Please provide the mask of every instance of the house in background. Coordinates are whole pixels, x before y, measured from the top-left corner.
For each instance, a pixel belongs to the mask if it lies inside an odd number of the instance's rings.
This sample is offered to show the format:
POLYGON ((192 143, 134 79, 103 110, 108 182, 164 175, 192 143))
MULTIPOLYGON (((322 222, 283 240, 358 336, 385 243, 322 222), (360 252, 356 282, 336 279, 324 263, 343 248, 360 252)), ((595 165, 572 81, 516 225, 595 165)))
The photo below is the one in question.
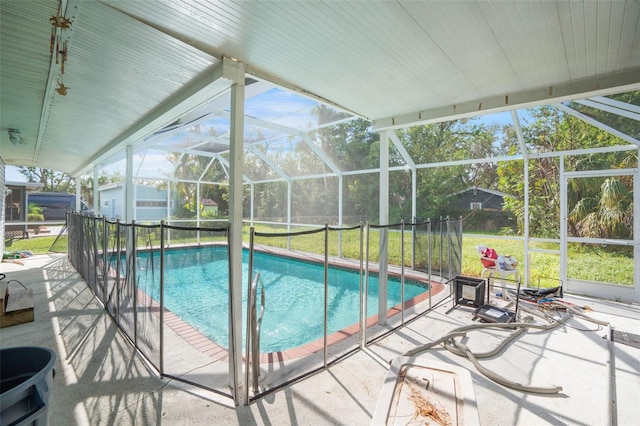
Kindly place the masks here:
MULTIPOLYGON (((175 213, 175 197, 171 196, 169 201, 167 194, 167 190, 148 185, 136 184, 134 189, 135 211, 135 221, 157 221, 164 220, 175 213)), ((125 215, 126 197, 126 182, 118 182, 98 187, 100 204, 100 214, 111 219, 124 219, 125 215)))
POLYGON ((471 187, 448 196, 449 200, 447 212, 453 216, 459 216, 463 218, 463 226, 466 231, 471 231, 494 232, 508 228, 512 229, 513 231, 517 231, 517 222, 512 212, 503 209, 504 199, 510 195, 499 191, 477 187, 471 187))
POLYGON ((219 209, 218 205, 214 200, 210 199, 203 199, 202 201, 201 199, 202 210, 203 212, 207 212, 213 215, 217 215, 218 213, 218 209, 219 209))
POLYGON ((503 207, 503 202, 507 194, 499 191, 477 187, 471 187, 462 191, 449 195, 449 207, 458 210, 470 210, 493 211, 502 211, 503 207))
POLYGON ((27 193, 40 190, 44 187, 42 183, 26 182, 15 182, 7 181, 6 183, 4 194, 4 219, 7 223, 14 222, 23 222, 27 220, 27 193))
POLYGON ((28 212, 27 193, 31 191, 42 190, 43 183, 5 181, 3 207, 0 216, 1 221, 4 226, 4 238, 15 238, 19 237, 23 238, 28 237, 27 212, 28 212))

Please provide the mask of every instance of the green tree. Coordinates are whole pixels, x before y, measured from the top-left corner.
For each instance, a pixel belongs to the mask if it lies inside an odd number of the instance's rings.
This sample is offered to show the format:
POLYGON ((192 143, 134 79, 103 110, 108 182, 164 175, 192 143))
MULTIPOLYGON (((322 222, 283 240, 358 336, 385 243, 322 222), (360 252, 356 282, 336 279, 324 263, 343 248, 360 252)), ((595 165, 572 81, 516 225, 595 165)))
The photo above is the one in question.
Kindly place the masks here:
MULTIPOLYGON (((528 152, 540 153, 622 145, 627 144, 612 134, 572 116, 566 114, 553 107, 548 106, 529 110, 532 121, 523 127, 523 134, 528 152)), ((537 237, 556 238, 560 230, 560 165, 556 157, 541 157, 529 161, 529 215, 530 235, 537 237)), ((595 222, 617 218, 621 220, 629 212, 619 215, 604 212, 613 207, 610 202, 606 205, 601 202, 606 190, 610 191, 621 187, 615 182, 609 182, 608 186, 601 187, 602 181, 591 179, 571 179, 569 183, 567 204, 573 209, 572 217, 569 221, 569 232, 573 235, 586 235, 587 230, 592 233, 595 229, 615 228, 619 225, 600 223, 595 222)), ((637 150, 616 152, 601 152, 586 154, 565 156, 564 163, 565 170, 572 171, 601 170, 632 167, 637 167, 637 150)), ((523 160, 500 163, 498 170, 499 190, 515 196, 506 200, 505 207, 513 212, 518 219, 519 232, 522 232, 524 221, 524 184, 522 180, 523 160)), ((622 178, 619 183, 629 192, 632 184, 631 178, 622 178)), ((509 149, 512 154, 517 153, 517 145, 513 138, 509 149)), ((615 208, 623 210, 627 208, 623 201, 614 198, 622 203, 615 208)))
POLYGON ((37 167, 27 167, 19 166, 18 170, 27 180, 29 182, 43 183, 42 191, 47 192, 75 192, 75 181, 71 176, 65 173, 37 167))
POLYGON ((598 190, 592 197, 585 197, 579 200, 568 216, 573 226, 575 236, 595 238, 622 239, 633 239, 633 194, 621 180, 616 178, 606 178, 598 190))
MULTIPOLYGON (((398 130, 397 134, 415 163, 420 164, 432 164, 451 161, 490 157, 496 154, 496 134, 499 128, 474 121, 450 121, 398 130)), ((421 218, 435 218, 448 214, 449 195, 453 194, 472 186, 479 186, 496 190, 495 179, 497 170, 494 164, 478 163, 476 164, 456 165, 419 169, 417 179, 417 211, 421 218)))
MULTIPOLYGON (((75 179, 66 173, 37 167, 18 167, 18 171, 25 177, 28 182, 35 182, 43 184, 42 192, 63 192, 75 194, 76 188, 76 183, 75 179)), ((81 198, 92 206, 94 201, 93 187, 93 176, 85 176, 81 178, 81 198)), ((99 186, 107 184, 118 180, 118 178, 112 178, 105 176, 99 176, 98 181, 99 186)))
MULTIPOLYGON (((570 106, 576 110, 604 124, 622 132, 636 140, 640 140, 640 127, 637 121, 631 118, 605 111, 581 104, 572 102, 570 106)), ((607 96, 612 100, 640 107, 640 90, 607 96)))
MULTIPOLYGON (((213 166, 211 157, 200 155, 167 153, 167 159, 174 165, 172 173, 168 178, 175 179, 172 188, 178 195, 178 204, 176 208, 176 214, 182 218, 191 218, 196 217, 198 209, 202 212, 203 205, 198 203, 198 195, 197 182, 219 182, 226 180, 225 171, 213 166)), ((217 202, 221 212, 228 211, 228 191, 226 187, 213 184, 200 184, 200 199, 211 199, 217 202)), ((166 188, 166 182, 155 184, 159 188, 166 188)))
MULTIPOLYGON (((292 216, 296 220, 320 222, 333 222, 338 217, 338 204, 339 178, 330 175, 332 171, 329 166, 308 144, 314 144, 341 171, 346 172, 354 170, 377 168, 379 152, 378 135, 371 131, 371 122, 359 119, 355 119, 316 129, 301 137, 292 138, 292 149, 270 157, 281 164, 284 171, 292 176, 322 175, 317 178, 293 180, 292 216)), ((378 217, 378 176, 371 174, 343 175, 343 215, 346 224, 378 217), (369 196, 372 188, 375 189, 375 197, 369 196)), ((317 122, 322 125, 346 118, 346 114, 321 106, 313 111, 317 116, 317 122)), ((286 193, 275 198, 286 200, 286 193)), ((273 190, 286 191, 286 187, 273 190)))

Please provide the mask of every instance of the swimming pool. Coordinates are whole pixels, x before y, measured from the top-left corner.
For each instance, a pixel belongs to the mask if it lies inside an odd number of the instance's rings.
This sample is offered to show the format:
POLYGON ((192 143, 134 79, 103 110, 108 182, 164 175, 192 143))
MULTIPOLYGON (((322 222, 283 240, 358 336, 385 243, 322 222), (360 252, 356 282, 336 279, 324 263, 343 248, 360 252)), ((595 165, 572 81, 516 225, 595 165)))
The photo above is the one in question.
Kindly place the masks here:
MULTIPOLYGON (((324 303, 324 265, 293 258, 255 252, 254 259, 254 273, 260 272, 260 281, 265 290, 265 311, 261 329, 261 352, 275 352, 300 346, 323 337, 324 303)), ((226 246, 209 246, 205 247, 166 250, 165 255, 165 307, 220 346, 228 348, 228 256, 226 246)), ((358 322, 359 310, 359 274, 351 269, 329 267, 328 310, 329 314, 328 333, 336 332, 358 322)), ((138 253, 138 288, 159 301, 159 253, 155 252, 153 262, 148 253, 138 253)), ((377 314, 378 276, 369 276, 368 317, 377 314)), ((400 303, 400 281, 389 278, 388 284, 388 309, 400 303)), ((427 284, 405 280, 405 300, 411 299, 428 290, 427 284)), ((248 251, 243 251, 243 323, 246 324, 246 301, 248 274, 248 251)))

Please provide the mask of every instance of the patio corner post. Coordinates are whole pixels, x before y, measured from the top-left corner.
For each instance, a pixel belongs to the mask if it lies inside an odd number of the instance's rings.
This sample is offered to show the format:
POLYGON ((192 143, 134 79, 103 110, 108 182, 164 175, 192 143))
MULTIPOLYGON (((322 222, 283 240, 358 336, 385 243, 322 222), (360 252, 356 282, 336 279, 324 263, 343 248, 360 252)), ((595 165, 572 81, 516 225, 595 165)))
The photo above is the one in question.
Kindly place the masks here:
POLYGON ((82 189, 81 184, 82 186, 82 181, 80 176, 76 176, 74 177, 75 185, 75 203, 74 208, 77 213, 79 213, 82 211, 81 206, 81 196, 82 192, 81 191, 82 189))
POLYGON ((133 167, 133 156, 134 152, 133 149, 133 145, 128 145, 126 148, 126 171, 125 202, 125 215, 124 219, 125 223, 135 219, 134 210, 134 202, 133 167))
POLYGON ((243 157, 244 129, 245 65, 239 62, 225 58, 223 65, 226 77, 233 81, 231 91, 230 154, 229 158, 230 166, 229 187, 230 197, 229 202, 230 236, 229 256, 230 260, 229 324, 230 348, 229 377, 236 405, 248 405, 245 395, 241 390, 243 386, 242 373, 242 307, 242 240, 243 218, 243 157))
POLYGON ((92 207, 95 217, 101 216, 100 200, 99 193, 99 170, 97 166, 94 166, 93 171, 93 198, 92 207))

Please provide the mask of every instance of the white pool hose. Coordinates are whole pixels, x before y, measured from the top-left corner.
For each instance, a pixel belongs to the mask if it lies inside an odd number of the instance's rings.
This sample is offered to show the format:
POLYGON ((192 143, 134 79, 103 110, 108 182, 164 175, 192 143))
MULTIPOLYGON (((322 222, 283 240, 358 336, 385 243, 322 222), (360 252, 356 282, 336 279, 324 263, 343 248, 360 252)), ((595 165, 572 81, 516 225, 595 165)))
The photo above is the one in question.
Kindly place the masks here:
POLYGON ((473 363, 477 370, 490 379, 500 384, 518 390, 533 393, 557 393, 563 389, 557 386, 545 387, 524 385, 519 383, 514 382, 494 373, 480 365, 476 358, 485 358, 493 356, 500 352, 506 345, 516 337, 525 332, 528 328, 532 328, 546 330, 556 327, 562 322, 566 321, 571 315, 566 315, 559 321, 544 325, 531 323, 532 317, 525 318, 523 322, 513 323, 492 323, 472 324, 456 328, 446 335, 434 341, 415 348, 405 353, 405 356, 412 356, 443 343, 446 348, 453 353, 460 356, 466 356, 473 363), (467 346, 458 342, 454 338, 466 335, 467 330, 488 329, 490 328, 497 329, 503 328, 516 329, 510 336, 505 339, 494 348, 488 352, 477 354, 472 353, 467 346))
POLYGON ((457 348, 465 353, 467 357, 474 365, 478 371, 488 378, 495 382, 507 387, 521 391, 530 393, 549 394, 556 394, 563 390, 561 386, 551 386, 547 387, 526 385, 509 380, 482 366, 477 360, 474 355, 465 344, 453 340, 453 342, 457 348))
POLYGON ((462 337, 466 335, 466 332, 460 331, 455 331, 455 330, 451 332, 434 341, 417 347, 413 349, 406 352, 404 356, 410 357, 427 350, 442 343, 447 340, 451 339, 454 337, 462 337))
MULTIPOLYGON (((512 340, 513 340, 528 329, 533 328, 543 330, 548 330, 556 327, 567 320, 571 315, 566 315, 559 320, 559 321, 545 325, 534 324, 529 322, 531 317, 525 318, 523 322, 515 323, 497 323, 493 324, 489 323, 477 324, 473 324, 468 326, 464 326, 456 329, 453 331, 464 331, 476 329, 499 328, 518 328, 493 349, 487 352, 481 353, 474 353, 474 357, 479 359, 491 357, 496 355, 512 340)), ((456 347, 455 344, 448 339, 444 342, 444 346, 450 351, 460 356, 466 356, 465 352, 456 347)))
MULTIPOLYGON (((546 324, 533 324, 533 317, 525 317, 521 322, 509 323, 486 323, 466 325, 455 329, 435 341, 419 346, 406 352, 404 356, 413 356, 441 344, 449 351, 459 356, 466 356, 474 365, 477 370, 488 378, 504 386, 524 392, 547 394, 555 394, 563 389, 559 386, 550 386, 546 387, 526 385, 509 380, 484 367, 479 363, 477 359, 487 358, 497 355, 506 345, 529 329, 550 330, 567 321, 573 314, 584 319, 600 325, 607 326, 609 333, 608 340, 611 341, 611 332, 609 323, 596 319, 584 314, 581 310, 570 304, 560 300, 552 300, 549 305, 555 308, 564 309, 567 313, 558 319, 551 319, 539 311, 522 304, 517 305, 519 309, 550 322, 546 324), (492 349, 482 353, 474 353, 464 344, 455 340, 455 337, 466 336, 466 332, 470 330, 487 329, 501 329, 503 328, 516 329, 510 335, 492 349)), ((612 419, 613 404, 612 395, 613 366, 612 368, 613 344, 609 344, 610 355, 608 363, 609 393, 608 419, 612 419)), ((513 303, 517 302, 507 291, 507 296, 513 303)))

